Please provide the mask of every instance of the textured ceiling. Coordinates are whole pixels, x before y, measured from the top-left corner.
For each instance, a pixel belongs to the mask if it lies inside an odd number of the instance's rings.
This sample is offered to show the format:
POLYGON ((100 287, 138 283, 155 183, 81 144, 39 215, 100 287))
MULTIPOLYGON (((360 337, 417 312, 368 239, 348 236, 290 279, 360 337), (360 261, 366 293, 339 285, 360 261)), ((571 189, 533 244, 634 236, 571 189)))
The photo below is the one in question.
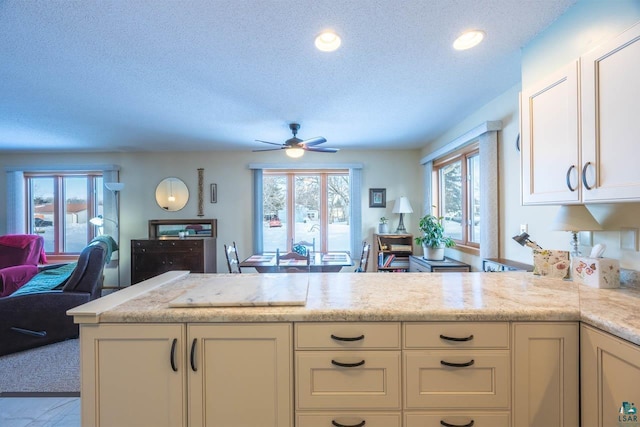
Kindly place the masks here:
POLYGON ((324 146, 346 149, 417 148, 520 81, 520 49, 561 15, 576 0, 123 0, 84 0, 72 1, 0 0, 0 151, 96 151, 243 150, 266 148, 254 139, 282 142, 290 137, 288 122, 300 122, 299 138, 305 139, 322 135, 329 141, 324 146), (464 29, 482 28, 487 34, 484 42, 475 49, 459 52, 450 48, 453 41, 464 29), (332 54, 315 50, 314 37, 325 28, 335 29, 343 38, 342 48, 332 54))

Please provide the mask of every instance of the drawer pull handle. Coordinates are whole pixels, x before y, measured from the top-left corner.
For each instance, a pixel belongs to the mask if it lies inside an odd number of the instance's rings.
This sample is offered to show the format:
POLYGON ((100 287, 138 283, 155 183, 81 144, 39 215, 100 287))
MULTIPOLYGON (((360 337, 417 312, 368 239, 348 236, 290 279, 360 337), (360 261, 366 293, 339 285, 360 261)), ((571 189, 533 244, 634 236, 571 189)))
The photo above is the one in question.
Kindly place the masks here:
POLYGON ((441 365, 452 367, 467 367, 471 366, 475 363, 473 359, 468 362, 464 363, 456 363, 448 362, 441 360, 441 365))
POLYGON ((170 363, 173 371, 177 373, 178 370, 175 359, 175 352, 178 340, 177 339, 173 339, 170 356, 170 363))
POLYGON ((194 372, 197 372, 197 368, 195 362, 195 353, 197 339, 195 337, 192 342, 190 354, 190 361, 191 367, 194 372))
POLYGON ((448 423, 443 420, 440 421, 441 426, 448 427, 470 427, 474 426, 475 422, 472 419, 469 423, 465 424, 452 424, 448 423))
POLYGON ((336 366, 342 367, 346 367, 348 368, 361 366, 365 364, 365 360, 361 360, 360 362, 350 363, 345 363, 339 362, 335 360, 331 360, 331 363, 336 366))
POLYGON ((341 337, 331 334, 331 338, 334 340, 341 341, 348 341, 346 342, 358 341, 362 340, 366 337, 363 335, 362 335, 355 337, 341 337))
POLYGON ((366 422, 367 421, 363 420, 359 423, 357 424, 345 425, 347 424, 342 424, 334 420, 332 420, 332 425, 338 427, 361 427, 365 426, 366 422))
POLYGON ((467 337, 457 338, 459 337, 452 337, 446 336, 441 334, 440 337, 441 339, 450 341, 459 342, 464 342, 473 340, 474 336, 475 335, 471 335, 467 337))

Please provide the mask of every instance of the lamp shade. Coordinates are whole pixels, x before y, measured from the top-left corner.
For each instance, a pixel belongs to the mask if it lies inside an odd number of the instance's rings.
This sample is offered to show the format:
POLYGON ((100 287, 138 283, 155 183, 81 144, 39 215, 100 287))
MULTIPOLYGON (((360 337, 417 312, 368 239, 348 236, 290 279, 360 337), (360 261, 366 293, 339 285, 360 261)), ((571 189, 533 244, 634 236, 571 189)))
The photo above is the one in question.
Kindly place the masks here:
POLYGON ((551 227, 552 230, 577 232, 582 231, 589 231, 602 230, 602 228, 589 211, 584 205, 565 205, 560 207, 560 209, 557 214, 551 227))
POLYGON ((396 199, 394 207, 392 211, 392 213, 413 213, 413 210, 407 197, 403 196, 397 199, 396 199))

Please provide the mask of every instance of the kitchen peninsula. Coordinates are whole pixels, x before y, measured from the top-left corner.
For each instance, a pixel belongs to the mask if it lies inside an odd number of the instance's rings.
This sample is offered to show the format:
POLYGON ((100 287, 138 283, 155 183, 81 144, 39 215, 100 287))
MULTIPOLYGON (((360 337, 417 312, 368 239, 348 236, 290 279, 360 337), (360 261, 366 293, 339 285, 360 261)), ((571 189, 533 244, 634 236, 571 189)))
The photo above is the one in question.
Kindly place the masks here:
MULTIPOLYGON (((90 426, 320 426, 524 426, 529 425, 580 426, 579 399, 583 398, 583 426, 600 425, 595 418, 587 421, 584 408, 623 403, 598 401, 598 380, 585 392, 584 383, 592 384, 591 374, 607 378, 600 368, 582 374, 583 390, 579 390, 579 358, 604 348, 611 339, 632 368, 611 374, 632 385, 640 380, 640 318, 636 309, 640 291, 633 289, 602 290, 522 272, 496 274, 478 273, 419 273, 408 275, 329 273, 278 275, 283 287, 295 286, 295 305, 287 305, 287 294, 280 292, 274 301, 256 296, 255 287, 273 275, 219 275, 170 272, 69 311, 81 326, 82 387, 82 426, 90 426), (202 307, 215 301, 215 293, 242 295, 240 287, 252 288, 251 296, 232 307, 202 307), (306 301, 300 301, 300 280, 307 281, 306 301)), ((637 388, 621 386, 629 401, 640 402, 637 388)), ((597 415, 602 421, 619 415, 604 413, 597 415)))

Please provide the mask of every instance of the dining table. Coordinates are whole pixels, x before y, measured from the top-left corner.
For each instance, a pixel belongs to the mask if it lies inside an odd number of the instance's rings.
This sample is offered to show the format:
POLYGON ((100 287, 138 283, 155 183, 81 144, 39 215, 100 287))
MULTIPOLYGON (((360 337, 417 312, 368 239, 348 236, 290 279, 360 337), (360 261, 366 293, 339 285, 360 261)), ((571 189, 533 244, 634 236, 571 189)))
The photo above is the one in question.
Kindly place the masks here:
MULTIPOLYGON (((255 254, 248 257, 239 264, 241 268, 254 268, 259 273, 274 273, 280 271, 280 267, 285 266, 291 267, 306 266, 306 260, 292 259, 280 259, 280 265, 277 264, 276 253, 266 252, 268 253, 255 254)), ((310 255, 310 262, 309 266, 310 272, 339 272, 342 268, 353 266, 352 258, 348 252, 312 252, 310 255)))

